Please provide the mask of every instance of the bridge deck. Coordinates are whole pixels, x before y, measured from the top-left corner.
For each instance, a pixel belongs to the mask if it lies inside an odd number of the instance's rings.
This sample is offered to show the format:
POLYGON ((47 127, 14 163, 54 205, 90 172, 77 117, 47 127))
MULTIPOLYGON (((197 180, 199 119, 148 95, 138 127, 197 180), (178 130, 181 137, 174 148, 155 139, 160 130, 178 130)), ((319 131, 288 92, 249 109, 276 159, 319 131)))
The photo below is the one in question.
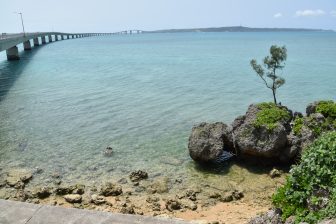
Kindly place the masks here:
POLYGON ((191 222, 185 222, 185 221, 169 219, 163 219, 151 217, 147 217, 138 215, 128 215, 105 212, 101 212, 79 209, 65 208, 53 206, 40 205, 4 200, 0 200, 0 224, 187 224, 191 222))

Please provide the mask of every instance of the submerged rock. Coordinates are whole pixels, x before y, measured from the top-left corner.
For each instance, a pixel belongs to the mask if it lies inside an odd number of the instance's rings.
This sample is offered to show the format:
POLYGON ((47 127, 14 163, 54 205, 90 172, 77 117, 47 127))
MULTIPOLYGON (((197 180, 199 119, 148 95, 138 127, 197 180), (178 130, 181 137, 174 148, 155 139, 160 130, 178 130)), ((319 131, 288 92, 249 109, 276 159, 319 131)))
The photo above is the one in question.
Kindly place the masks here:
POLYGON ((232 137, 230 129, 226 124, 219 122, 210 124, 208 123, 202 123, 198 125, 193 127, 192 132, 189 138, 188 148, 191 158, 196 161, 201 162, 210 162, 215 160, 222 155, 224 150, 229 151, 233 149, 232 141, 232 137))
POLYGON ((104 184, 101 186, 100 193, 98 194, 105 196, 117 196, 122 194, 122 187, 118 185, 108 182, 104 184))
POLYGON ((26 169, 13 169, 9 171, 7 175, 6 182, 9 186, 16 188, 23 188, 25 184, 29 182, 32 178, 33 177, 32 172, 26 169))
POLYGON ((136 170, 138 171, 133 171, 129 176, 131 181, 134 182, 139 182, 140 180, 147 179, 148 177, 148 173, 144 171, 140 170, 136 170))
POLYGON ((103 155, 107 157, 111 157, 113 153, 113 151, 112 147, 108 147, 104 150, 103 155))
POLYGON ((163 194, 161 193, 167 193, 169 190, 169 179, 167 178, 161 178, 155 181, 147 187, 147 192, 154 194, 155 193, 163 194))

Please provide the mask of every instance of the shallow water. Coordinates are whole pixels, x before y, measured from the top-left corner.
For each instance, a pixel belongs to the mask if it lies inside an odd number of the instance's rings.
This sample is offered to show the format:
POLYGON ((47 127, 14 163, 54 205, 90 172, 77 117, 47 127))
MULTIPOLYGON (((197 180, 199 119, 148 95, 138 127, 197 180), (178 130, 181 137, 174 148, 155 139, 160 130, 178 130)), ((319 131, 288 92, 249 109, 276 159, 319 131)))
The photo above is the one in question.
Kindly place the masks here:
MULTIPOLYGON (((152 34, 87 38, 57 42, 40 47, 30 52, 22 52, 20 62, 5 62, 5 54, 1 52, 0 63, 0 167, 7 169, 14 167, 42 168, 44 172, 33 180, 37 184, 50 181, 50 175, 55 172, 61 174, 64 181, 71 182, 78 181, 90 184, 112 179, 116 180, 126 176, 135 169, 146 169, 151 176, 163 176, 187 178, 194 183, 206 180, 218 184, 227 179, 249 186, 260 174, 235 165, 226 167, 216 172, 201 172, 188 156, 187 148, 188 138, 193 125, 203 121, 223 121, 230 124, 237 115, 244 114, 249 103, 272 100, 271 92, 265 88, 249 66, 249 59, 256 58, 260 61, 268 52, 271 44, 286 45, 288 49, 288 60, 283 75, 288 83, 278 91, 278 96, 283 105, 302 112, 308 103, 320 99, 335 99, 336 73, 336 33, 306 33, 200 33, 178 34, 152 34), (112 158, 104 157, 102 152, 108 146, 112 146, 114 151, 112 158)), ((268 181, 260 178, 260 182, 268 181)))

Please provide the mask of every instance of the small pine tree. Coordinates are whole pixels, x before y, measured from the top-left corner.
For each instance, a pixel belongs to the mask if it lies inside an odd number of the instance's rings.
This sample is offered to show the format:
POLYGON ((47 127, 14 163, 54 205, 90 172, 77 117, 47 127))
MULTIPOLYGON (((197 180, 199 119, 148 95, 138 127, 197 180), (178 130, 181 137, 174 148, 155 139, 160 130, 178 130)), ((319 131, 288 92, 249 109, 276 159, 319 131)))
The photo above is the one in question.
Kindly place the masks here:
POLYGON ((273 94, 274 102, 276 105, 277 103, 276 94, 276 90, 284 84, 285 84, 285 79, 277 75, 277 71, 283 69, 285 65, 284 61, 287 59, 287 50, 285 46, 281 47, 275 46, 277 45, 272 45, 270 49, 270 55, 264 58, 263 62, 263 66, 256 63, 258 62, 254 58, 250 63, 253 69, 257 74, 264 82, 267 88, 271 89, 273 94), (269 83, 266 79, 266 77, 270 79, 272 80, 269 83))

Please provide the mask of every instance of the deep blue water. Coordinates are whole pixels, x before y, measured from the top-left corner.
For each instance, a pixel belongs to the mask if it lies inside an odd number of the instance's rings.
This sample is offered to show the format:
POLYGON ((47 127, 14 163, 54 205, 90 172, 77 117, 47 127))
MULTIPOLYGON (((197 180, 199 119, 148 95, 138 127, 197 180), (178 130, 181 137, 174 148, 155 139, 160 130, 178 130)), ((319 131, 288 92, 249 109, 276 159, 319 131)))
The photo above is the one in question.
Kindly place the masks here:
POLYGON ((46 176, 54 171, 61 172, 65 178, 91 181, 108 176, 120 177, 135 169, 143 168, 152 173, 191 175, 195 172, 187 152, 188 136, 193 125, 203 121, 222 121, 231 123, 236 116, 244 114, 249 103, 273 100, 271 93, 252 70, 248 62, 253 58, 261 61, 267 54, 271 44, 286 45, 288 50, 288 59, 282 74, 287 83, 277 91, 279 101, 295 110, 304 112, 306 104, 319 99, 336 99, 336 33, 307 33, 196 33, 174 34, 151 34, 85 38, 58 42, 39 47, 28 53, 21 52, 21 60, 17 62, 7 62, 3 51, 0 56, 0 167, 7 168, 21 166, 44 168, 46 176), (113 146, 114 156, 106 159, 101 152, 108 146, 113 146))

